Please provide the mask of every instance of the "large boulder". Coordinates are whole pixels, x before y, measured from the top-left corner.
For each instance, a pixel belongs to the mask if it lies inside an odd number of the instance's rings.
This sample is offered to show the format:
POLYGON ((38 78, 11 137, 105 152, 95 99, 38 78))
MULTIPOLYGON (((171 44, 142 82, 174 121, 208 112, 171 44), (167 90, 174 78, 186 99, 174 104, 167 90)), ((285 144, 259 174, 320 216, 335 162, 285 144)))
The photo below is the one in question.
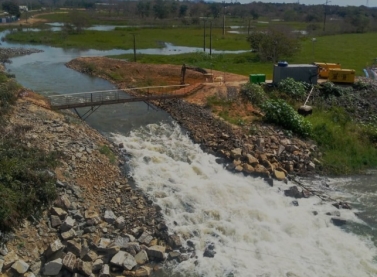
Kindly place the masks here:
POLYGON ((114 255, 110 262, 113 265, 124 268, 125 269, 130 270, 137 265, 137 263, 134 257, 130 254, 124 251, 120 251, 115 255, 114 255))
POLYGON ((286 196, 296 198, 302 198, 302 193, 298 190, 297 186, 293 186, 288 189, 289 190, 284 190, 285 197, 286 196))
POLYGON ((60 271, 61 270, 63 265, 62 260, 63 259, 59 258, 45 264, 42 273, 43 275, 52 276, 58 275, 60 271))
POLYGON ((13 264, 11 268, 15 270, 18 274, 22 274, 26 273, 29 268, 29 263, 28 265, 25 261, 21 260, 19 260, 14 263, 13 264))
POLYGON ((164 260, 165 258, 165 252, 166 248, 163 246, 157 245, 156 245, 149 247, 147 250, 148 255, 150 259, 164 260))
POLYGON ((10 251, 4 258, 3 267, 4 270, 6 270, 10 268, 19 258, 15 252, 14 251, 10 251))
POLYGON ((66 268, 71 272, 73 272, 75 270, 76 260, 76 255, 70 252, 68 252, 64 257, 62 261, 63 264, 65 268, 66 268))

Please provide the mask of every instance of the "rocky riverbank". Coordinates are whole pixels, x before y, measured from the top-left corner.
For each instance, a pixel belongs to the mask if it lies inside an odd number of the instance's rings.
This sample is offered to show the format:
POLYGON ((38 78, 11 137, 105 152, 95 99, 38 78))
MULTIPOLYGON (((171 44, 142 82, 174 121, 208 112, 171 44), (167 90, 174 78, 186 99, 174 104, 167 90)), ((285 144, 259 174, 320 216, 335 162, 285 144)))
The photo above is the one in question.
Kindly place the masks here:
MULTIPOLYGON (((225 163, 227 168, 232 171, 253 175, 284 180, 290 175, 308 175, 317 173, 321 170, 320 155, 315 144, 309 141, 304 141, 291 135, 283 130, 270 125, 254 122, 245 128, 230 124, 215 116, 206 106, 206 98, 210 95, 216 95, 221 98, 228 99, 229 91, 235 92, 232 101, 241 103, 239 90, 241 84, 247 82, 242 76, 228 73, 226 77, 227 82, 217 84, 205 83, 201 74, 196 72, 196 75, 186 76, 186 81, 192 85, 185 90, 195 90, 195 93, 183 100, 156 101, 154 104, 165 110, 185 128, 189 131, 193 141, 200 144, 204 150, 220 157, 219 162, 225 163), (191 100, 195 97, 195 105, 191 100)), ((131 83, 137 83, 147 78, 151 85, 160 85, 162 81, 167 84, 176 78, 177 73, 174 65, 162 65, 161 70, 155 74, 149 69, 149 65, 128 62, 112 59, 95 57, 97 58, 80 58, 70 61, 67 66, 81 72, 104 78, 121 88, 132 87, 131 83), (126 77, 121 81, 117 81, 112 78, 113 74, 126 77)), ((212 72, 220 77, 225 75, 220 72, 212 72)), ((233 109, 244 109, 244 106, 240 106, 233 109)), ((153 65, 154 70, 158 70, 157 65, 153 65)))
POLYGON ((246 174, 263 176, 268 178, 272 177, 280 180, 284 180, 288 174, 299 175, 306 175, 316 172, 316 163, 320 164, 313 154, 318 155, 316 145, 310 142, 306 142, 294 137, 287 137, 282 129, 278 129, 268 125, 254 124, 253 133, 247 132, 242 128, 229 124, 214 116, 211 112, 200 106, 188 103, 183 100, 170 100, 158 105, 168 112, 185 128, 190 131, 190 135, 195 142, 200 144, 207 152, 214 154, 222 158, 218 160, 224 162, 229 170, 246 174))
POLYGON ((0 47, 0 58, 3 60, 0 62, 3 62, 7 60, 9 58, 20 56, 27 55, 35 53, 43 52, 43 51, 39 49, 27 48, 6 48, 0 47))
POLYGON ((28 99, 34 93, 23 91, 23 99, 18 100, 14 111, 9 119, 8 131, 22 128, 26 130, 23 139, 25 145, 30 148, 40 148, 47 152, 56 151, 60 153, 60 164, 52 174, 57 178, 56 187, 58 191, 58 197, 51 207, 42 214, 33 216, 32 221, 25 221, 21 227, 13 233, 6 236, 6 243, 0 246, 0 276, 21 276, 30 277, 43 275, 52 276, 70 276, 74 274, 78 276, 109 276, 113 274, 131 276, 148 276, 159 269, 159 263, 166 259, 187 259, 189 254, 180 254, 188 251, 182 247, 179 237, 173 234, 169 234, 159 209, 138 190, 132 187, 122 174, 119 165, 125 163, 120 158, 123 151, 87 125, 70 114, 57 113, 42 107, 42 99, 28 99))

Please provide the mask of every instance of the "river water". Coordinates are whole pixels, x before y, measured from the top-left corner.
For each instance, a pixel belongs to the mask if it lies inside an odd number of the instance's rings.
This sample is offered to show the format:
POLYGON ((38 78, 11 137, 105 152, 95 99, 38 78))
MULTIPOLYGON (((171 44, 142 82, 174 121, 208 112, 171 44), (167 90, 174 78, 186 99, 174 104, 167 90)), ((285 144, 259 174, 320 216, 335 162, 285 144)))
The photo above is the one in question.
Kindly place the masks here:
MULTIPOLYGON (((122 142, 130 154, 128 175, 132 176, 137 186, 150 196, 162 209, 170 231, 180 235, 185 246, 190 239, 196 250, 196 255, 179 264, 171 262, 159 276, 257 276, 261 277, 290 276, 353 276, 377 276, 376 247, 376 229, 377 223, 375 210, 377 182, 376 174, 333 179, 317 178, 302 180, 318 189, 324 190, 333 198, 344 198, 352 204, 354 210, 340 210, 340 216, 349 222, 341 228, 331 224, 331 217, 336 217, 339 211, 329 203, 322 203, 319 198, 298 199, 299 206, 293 205, 292 199, 282 196, 287 185, 277 182, 271 188, 261 179, 230 173, 217 163, 214 156, 204 153, 164 111, 150 109, 143 103, 133 103, 102 107, 87 119, 89 124, 118 143, 122 142), (214 245, 215 258, 207 258, 203 256, 204 249, 210 244, 214 245)), ((7 69, 16 75, 17 81, 26 87, 45 95, 114 89, 113 85, 104 80, 87 76, 65 67, 63 63, 80 56, 98 56, 125 53, 121 50, 103 51, 90 50, 82 51, 75 49, 67 50, 44 46, 29 46, 45 52, 11 59, 14 63, 7 65, 7 69)), ((2 47, 20 47, 20 45, 4 42, 2 47)))

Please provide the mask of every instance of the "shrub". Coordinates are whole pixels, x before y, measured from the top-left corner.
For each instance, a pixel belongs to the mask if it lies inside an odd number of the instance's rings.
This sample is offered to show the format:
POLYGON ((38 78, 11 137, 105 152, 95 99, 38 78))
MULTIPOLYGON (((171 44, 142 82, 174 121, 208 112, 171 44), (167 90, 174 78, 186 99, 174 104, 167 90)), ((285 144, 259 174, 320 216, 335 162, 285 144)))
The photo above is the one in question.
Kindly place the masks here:
POLYGON ((247 100, 251 102, 253 104, 257 106, 260 106, 267 98, 267 97, 262 87, 256 84, 249 83, 245 83, 247 84, 242 85, 240 92, 242 97, 247 100))
POLYGON ((56 154, 47 154, 35 148, 29 148, 21 141, 19 133, 15 132, 14 134, 1 141, 0 148, 0 197, 2 200, 2 205, 0 205, 0 231, 9 231, 18 225, 26 218, 40 211, 56 198, 55 185, 56 177, 50 172, 56 165, 56 154))
POLYGON ((366 137, 373 143, 377 143, 377 116, 375 115, 371 115, 369 118, 368 122, 362 122, 360 126, 361 126, 362 134, 366 137))
POLYGON ((49 205, 56 197, 55 186, 56 179, 52 171, 56 164, 56 153, 46 153, 35 148, 30 148, 25 145, 25 139, 24 134, 32 128, 32 126, 16 125, 10 133, 9 127, 6 132, 6 116, 11 110, 17 99, 17 94, 21 86, 13 80, 6 80, 9 76, 1 72, 0 91, 0 134, 4 134, 0 138, 0 198, 2 202, 0 206, 0 245, 6 237, 4 233, 17 227, 24 219, 36 214, 49 205))
POLYGON ((7 82, 0 84, 0 116, 4 115, 10 111, 11 107, 15 102, 17 98, 17 93, 20 87, 15 81, 11 80, 7 82))
POLYGON ((330 82, 325 82, 320 86, 320 90, 321 92, 325 97, 334 96, 338 97, 344 95, 348 93, 352 93, 352 87, 346 87, 336 86, 334 83, 330 82))
POLYGON ((99 149, 99 151, 102 155, 103 154, 108 157, 109 161, 113 164, 115 164, 116 160, 116 156, 110 148, 106 145, 102 145, 99 149))
POLYGON ((306 95, 307 90, 307 86, 305 83, 296 81, 292 78, 287 78, 283 80, 278 84, 278 90, 283 93, 284 93, 294 99, 298 100, 303 99, 306 95))
POLYGON ((373 89, 373 87, 371 83, 360 80, 358 80, 353 84, 353 88, 357 90, 360 90, 373 89))
POLYGON ((260 105, 264 113, 265 113, 264 118, 265 122, 274 123, 282 127, 292 131, 297 134, 303 137, 307 137, 311 135, 312 126, 310 122, 300 115, 288 104, 282 100, 269 100, 260 105))

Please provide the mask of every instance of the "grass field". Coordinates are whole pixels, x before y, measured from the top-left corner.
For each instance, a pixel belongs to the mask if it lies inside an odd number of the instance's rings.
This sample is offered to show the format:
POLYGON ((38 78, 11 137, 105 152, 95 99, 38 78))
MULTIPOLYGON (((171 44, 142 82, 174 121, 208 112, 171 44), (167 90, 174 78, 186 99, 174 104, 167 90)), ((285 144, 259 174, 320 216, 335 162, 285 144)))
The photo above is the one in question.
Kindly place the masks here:
MULTIPOLYGON (((80 34, 70 34, 59 32, 44 31, 38 32, 15 32, 6 37, 11 41, 23 43, 45 44, 67 48, 120 49, 133 49, 133 33, 136 37, 136 49, 157 48, 162 46, 161 42, 168 42, 178 46, 203 47, 203 27, 177 28, 119 28, 112 31, 103 32, 97 31, 85 31, 80 34)), ((343 68, 354 69, 357 75, 363 75, 363 68, 371 64, 373 60, 377 55, 375 48, 377 44, 377 37, 375 33, 366 33, 364 34, 348 34, 317 37, 314 43, 310 37, 302 37, 301 52, 291 58, 281 57, 291 63, 308 63, 317 62, 340 63, 343 68)), ((212 55, 214 68, 221 70, 225 68, 230 72, 246 75, 253 73, 265 73, 269 79, 272 75, 272 63, 259 63, 254 53, 247 54, 230 54, 212 55)), ((222 28, 212 28, 212 48, 218 50, 244 50, 251 49, 244 34, 230 34, 222 35, 222 28)), ((197 54, 172 55, 162 57, 151 55, 144 55, 140 61, 148 63, 179 63, 195 61, 197 54)), ((209 52, 209 28, 207 28, 206 36, 206 47, 209 52)), ((199 62, 198 66, 208 67, 199 62)), ((206 63, 211 64, 207 59, 206 63)))

